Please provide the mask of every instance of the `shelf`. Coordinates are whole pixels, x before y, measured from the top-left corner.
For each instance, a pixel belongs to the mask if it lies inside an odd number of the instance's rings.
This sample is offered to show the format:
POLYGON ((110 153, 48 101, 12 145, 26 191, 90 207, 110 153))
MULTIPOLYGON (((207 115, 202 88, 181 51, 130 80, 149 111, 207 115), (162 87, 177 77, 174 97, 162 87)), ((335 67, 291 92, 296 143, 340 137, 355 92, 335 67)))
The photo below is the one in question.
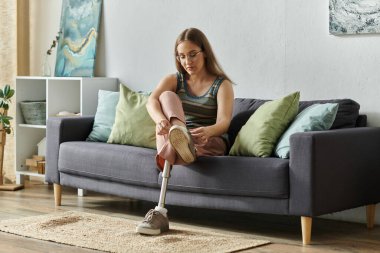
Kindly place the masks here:
POLYGON ((20 124, 17 126, 28 128, 35 128, 42 129, 46 129, 46 125, 41 125, 25 124, 20 124))
MULTIPOLYGON (((16 88, 15 101, 16 107, 15 130, 15 160, 16 180, 17 184, 23 184, 24 178, 26 176, 44 177, 44 175, 29 171, 25 163, 26 159, 30 158, 37 154, 45 155, 46 149, 46 138, 46 125, 39 125, 27 124, 23 118, 20 103, 27 100, 31 101, 46 100, 46 120, 51 117, 55 117, 60 111, 77 112, 81 112, 81 115, 86 116, 95 115, 97 107, 98 95, 98 90, 109 90, 114 91, 118 90, 118 82, 117 78, 112 78, 98 77, 94 78, 78 77, 58 77, 26 76, 18 76, 16 79, 16 88), (40 146, 43 153, 39 152, 40 146)), ((73 118, 79 116, 69 116, 73 118)))
POLYGON ((18 170, 17 172, 16 170, 16 175, 32 176, 39 177, 45 177, 45 174, 40 174, 36 172, 28 171, 22 171, 18 170))
POLYGON ((101 77, 54 77, 36 76, 17 76, 17 79, 22 80, 41 80, 45 81, 50 80, 54 80, 71 81, 76 80, 80 81, 85 80, 107 80, 105 81, 112 79, 116 81, 117 78, 101 77))

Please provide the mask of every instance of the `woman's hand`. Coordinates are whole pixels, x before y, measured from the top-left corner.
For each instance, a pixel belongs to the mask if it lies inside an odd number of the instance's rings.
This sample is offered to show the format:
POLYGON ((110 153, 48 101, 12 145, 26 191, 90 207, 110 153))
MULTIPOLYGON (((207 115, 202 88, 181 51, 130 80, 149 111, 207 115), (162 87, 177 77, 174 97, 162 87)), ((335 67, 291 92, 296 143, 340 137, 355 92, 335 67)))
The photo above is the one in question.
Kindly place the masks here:
POLYGON ((208 127, 200 127, 192 129, 189 130, 191 134, 195 139, 196 143, 205 144, 206 144, 212 135, 208 127))
POLYGON ((163 135, 168 134, 171 126, 170 122, 166 119, 164 119, 160 120, 157 124, 156 122, 156 133, 159 135, 163 135))

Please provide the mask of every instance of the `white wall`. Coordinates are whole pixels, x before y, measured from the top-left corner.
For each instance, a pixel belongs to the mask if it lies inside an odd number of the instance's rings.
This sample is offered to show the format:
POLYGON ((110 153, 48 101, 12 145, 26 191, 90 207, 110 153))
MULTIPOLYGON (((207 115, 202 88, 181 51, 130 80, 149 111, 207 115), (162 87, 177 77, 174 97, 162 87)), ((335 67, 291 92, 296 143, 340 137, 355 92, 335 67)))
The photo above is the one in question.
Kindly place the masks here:
MULTIPOLYGON (((162 77, 175 71, 173 53, 173 48, 176 37, 184 28, 197 27, 204 31, 208 37, 224 69, 237 84, 235 91, 236 97, 269 98, 277 98, 297 90, 301 91, 301 100, 340 98, 352 98, 361 104, 361 112, 368 115, 369 126, 380 126, 380 109, 378 100, 380 99, 380 35, 333 36, 328 34, 328 0, 233 0, 191 0, 104 0, 95 74, 99 76, 119 77, 121 81, 136 90, 152 90, 162 77)), ((61 1, 41 0, 31 1, 32 31, 31 45, 32 75, 38 75, 42 58, 59 28, 60 11, 61 1)), ((352 210, 324 216, 330 218, 365 222, 365 208, 358 208, 352 210)), ((378 207, 376 223, 380 225, 380 207, 378 207)))

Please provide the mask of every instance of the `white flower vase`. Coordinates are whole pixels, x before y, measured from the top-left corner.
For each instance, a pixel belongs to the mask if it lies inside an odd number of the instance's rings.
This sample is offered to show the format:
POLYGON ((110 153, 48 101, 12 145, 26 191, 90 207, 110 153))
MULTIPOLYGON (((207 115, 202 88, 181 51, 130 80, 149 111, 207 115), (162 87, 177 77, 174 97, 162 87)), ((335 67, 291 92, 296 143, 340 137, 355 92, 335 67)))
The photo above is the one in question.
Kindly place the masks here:
POLYGON ((50 77, 51 75, 51 69, 49 61, 49 57, 48 56, 50 55, 46 55, 43 62, 41 69, 42 73, 42 76, 50 77))

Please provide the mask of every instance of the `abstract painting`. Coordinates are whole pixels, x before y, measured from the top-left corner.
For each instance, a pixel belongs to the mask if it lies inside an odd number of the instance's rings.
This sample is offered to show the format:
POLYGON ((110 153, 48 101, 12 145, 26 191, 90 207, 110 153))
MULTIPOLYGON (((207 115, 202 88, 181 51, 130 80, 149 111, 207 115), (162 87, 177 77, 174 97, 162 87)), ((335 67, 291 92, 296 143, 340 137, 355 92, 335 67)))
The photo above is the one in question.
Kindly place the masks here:
POLYGON ((99 23, 102 5, 102 0, 62 0, 62 6, 61 15, 60 34, 58 42, 56 63, 55 68, 55 76, 62 77, 93 77, 96 53, 96 43, 98 35, 99 23))
POLYGON ((335 34, 339 35, 344 34, 353 34, 376 33, 380 33, 380 0, 330 0, 329 9, 330 13, 329 20, 329 29, 331 34, 335 34))

